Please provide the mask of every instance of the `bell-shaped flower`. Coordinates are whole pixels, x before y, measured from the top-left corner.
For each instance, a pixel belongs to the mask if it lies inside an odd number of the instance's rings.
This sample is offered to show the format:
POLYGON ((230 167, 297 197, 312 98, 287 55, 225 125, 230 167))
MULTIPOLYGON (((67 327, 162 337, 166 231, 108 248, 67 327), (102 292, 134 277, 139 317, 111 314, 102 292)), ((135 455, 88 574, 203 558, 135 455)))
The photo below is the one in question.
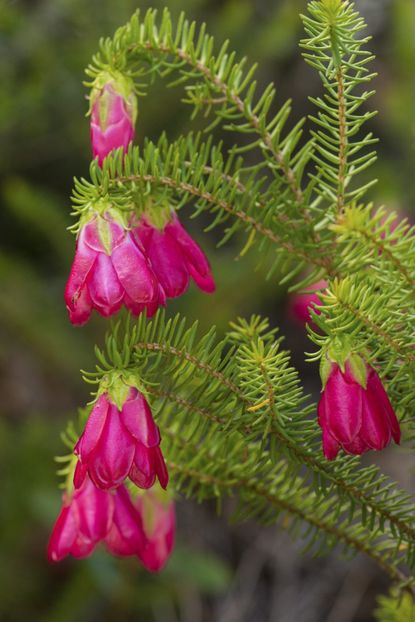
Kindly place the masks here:
POLYGON ((81 485, 85 471, 97 487, 107 489, 118 487, 128 477, 140 488, 149 488, 154 484, 157 478, 164 489, 168 483, 168 474, 160 446, 160 433, 155 423, 149 406, 144 396, 137 388, 125 385, 121 379, 117 379, 111 388, 112 393, 106 392, 102 393, 95 403, 82 434, 74 450, 79 459, 79 464, 75 473, 74 482, 75 486, 81 485), (113 397, 117 392, 119 397, 113 397))
POLYGON ((142 216, 138 224, 132 230, 137 243, 142 245, 167 298, 173 298, 179 296, 185 292, 188 287, 191 277, 201 290, 207 293, 212 293, 215 289, 215 285, 208 260, 201 249, 187 232, 181 224, 175 212, 170 210, 165 210, 166 216, 161 218, 162 222, 154 224, 148 215, 142 216))
POLYGON ((97 544, 107 536, 112 525, 114 509, 114 500, 112 495, 106 491, 97 489, 86 475, 80 488, 73 491, 72 495, 64 494, 62 508, 54 526, 48 546, 48 558, 52 561, 59 561, 70 554, 77 558, 82 558, 91 554, 97 544))
POLYGON ((331 460, 336 457, 340 448, 350 454, 359 455, 371 449, 380 450, 387 446, 392 438, 396 443, 400 443, 400 427, 395 413, 380 379, 375 370, 367 364, 357 355, 351 355, 346 359, 343 368, 336 362, 330 361, 323 381, 324 385, 322 395, 318 405, 318 420, 323 432, 323 450, 327 459, 331 460))
POLYGON ((138 557, 146 568, 153 572, 158 572, 163 568, 171 554, 174 545, 175 535, 175 514, 174 501, 161 491, 153 489, 145 492, 137 497, 135 504, 141 516, 145 537, 144 544, 138 553, 138 557))
POLYGON ((122 485, 116 489, 114 496, 114 512, 111 527, 105 539, 108 550, 115 555, 123 556, 138 555, 146 543, 146 539, 143 528, 142 518, 140 513, 131 500, 130 495, 126 487, 122 485))
POLYGON ((98 157, 98 161, 101 166, 104 159, 112 150, 122 147, 126 150, 134 138, 136 116, 137 118, 137 103, 132 82, 120 74, 115 77, 108 74, 102 74, 97 79, 90 98, 91 108, 91 118, 90 129, 93 158, 98 157))
POLYGON ((116 218, 111 211, 104 206, 101 214, 95 213, 91 220, 82 225, 78 236, 75 257, 65 291, 65 300, 71 322, 76 325, 82 325, 88 320, 94 308, 105 318, 117 312, 123 304, 135 315, 148 306, 154 312, 160 304, 164 304, 164 293, 140 246, 133 240, 132 235, 116 218))

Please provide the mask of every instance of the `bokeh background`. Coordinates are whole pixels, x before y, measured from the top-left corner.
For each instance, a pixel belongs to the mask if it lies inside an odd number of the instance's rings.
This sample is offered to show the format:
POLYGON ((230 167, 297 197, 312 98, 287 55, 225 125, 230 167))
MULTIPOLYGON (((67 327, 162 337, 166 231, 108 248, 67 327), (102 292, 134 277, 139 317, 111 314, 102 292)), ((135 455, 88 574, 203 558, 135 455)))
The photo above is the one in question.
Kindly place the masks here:
MULTIPOLYGON (((229 37, 232 47, 260 64, 259 83, 277 82, 279 103, 293 97, 293 121, 312 110, 306 96, 320 92, 318 77, 302 62, 297 44, 302 32, 298 14, 306 9, 306 0, 11 0, 0 0, 0 609, 0 622, 131 622, 245 622, 353 622, 371 621, 376 595, 388 589, 388 580, 365 558, 342 562, 334 555, 317 560, 301 555, 301 545, 292 542, 287 534, 252 524, 229 526, 226 512, 218 518, 214 505, 180 502, 177 550, 165 571, 158 577, 147 575, 134 560, 117 560, 100 551, 85 561, 68 560, 56 566, 47 563, 45 551, 48 535, 61 503, 53 457, 64 450, 58 435, 78 407, 88 400, 88 388, 80 379, 79 369, 93 369, 93 342, 100 343, 106 323, 97 317, 86 327, 76 330, 68 322, 62 296, 74 249, 74 238, 65 228, 71 224, 69 199, 73 176, 88 175, 90 152, 83 69, 96 49, 99 36, 109 35, 137 9, 168 6, 174 16, 184 9, 190 18, 205 22, 219 44, 229 37)), ((369 105, 380 110, 371 127, 381 140, 374 174, 380 181, 372 191, 372 200, 409 215, 414 204, 415 3, 411 0, 357 0, 357 6, 367 18, 379 77, 374 81, 377 94, 369 105)), ((216 236, 202 233, 200 220, 188 224, 211 258, 218 285, 213 301, 194 289, 168 308, 200 319, 203 328, 215 323, 221 332, 236 315, 267 314, 281 329, 311 392, 318 390, 315 370, 303 364, 303 352, 308 346, 304 333, 287 315, 287 294, 273 282, 266 282, 255 251, 238 260, 236 246, 215 250, 216 236)), ((189 128, 189 112, 180 101, 181 92, 158 84, 140 104, 137 139, 157 138, 164 129, 171 139, 189 128)), ((392 455, 386 454, 386 469, 411 488, 412 475, 403 459, 398 466, 392 455)))

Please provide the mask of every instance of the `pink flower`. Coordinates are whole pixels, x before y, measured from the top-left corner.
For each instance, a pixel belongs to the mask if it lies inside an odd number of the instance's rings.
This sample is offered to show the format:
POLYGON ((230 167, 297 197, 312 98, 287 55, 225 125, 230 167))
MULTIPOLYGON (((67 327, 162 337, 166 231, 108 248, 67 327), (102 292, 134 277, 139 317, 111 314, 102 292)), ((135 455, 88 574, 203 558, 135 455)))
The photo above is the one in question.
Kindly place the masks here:
POLYGON ((133 239, 131 233, 115 220, 108 210, 102 216, 97 214, 86 224, 81 227, 77 243, 75 257, 65 291, 65 300, 71 322, 76 325, 83 325, 89 318, 94 307, 105 318, 117 312, 123 304, 133 313, 138 314, 148 305, 152 312, 165 301, 164 294, 141 248, 133 239))
POLYGON ((131 87, 126 87, 125 80, 123 85, 113 80, 104 84, 102 88, 95 88, 91 95, 91 122, 90 129, 93 158, 97 157, 100 167, 105 157, 113 150, 122 147, 126 150, 134 138, 136 111, 136 99, 131 87))
POLYGON ((77 558, 82 558, 91 554, 97 543, 106 537, 111 527, 114 509, 114 503, 112 495, 95 487, 87 476, 81 487, 70 497, 65 493, 63 497, 63 506, 54 526, 48 546, 48 557, 50 561, 60 561, 69 554, 77 558))
POLYGON ((185 292, 189 284, 190 277, 192 277, 198 287, 205 292, 212 293, 215 289, 215 285, 208 260, 200 248, 182 226, 175 212, 171 212, 167 221, 161 229, 150 223, 149 219, 143 216, 138 225, 133 231, 136 241, 143 246, 155 273, 167 297, 171 298, 179 296, 185 292))
POLYGON ((392 406, 377 373, 359 357, 353 361, 350 356, 345 364, 344 373, 337 363, 332 363, 328 375, 318 407, 318 420, 323 432, 323 450, 327 459, 332 460, 336 457, 340 448, 350 454, 359 455, 371 449, 380 450, 387 446, 392 438, 399 444, 400 440, 400 427, 392 406))
POLYGON ((317 293, 313 292, 313 290, 320 290, 327 287, 327 283, 325 280, 321 280, 307 287, 307 290, 312 290, 308 293, 296 293, 291 296, 289 302, 289 315, 303 325, 311 322, 310 310, 314 310, 317 314, 321 313, 316 309, 316 305, 320 305, 321 301, 317 293))
POLYGON ((134 501, 125 486, 120 486, 114 493, 114 510, 112 524, 105 540, 108 549, 113 555, 126 556, 137 555, 145 567, 152 572, 157 572, 161 570, 167 561, 173 549, 175 534, 175 517, 174 502, 168 498, 159 490, 151 490, 143 491, 134 501))
POLYGON ((167 561, 173 549, 175 536, 175 515, 174 502, 171 500, 163 500, 155 491, 151 490, 139 496, 136 502, 136 506, 142 518, 145 537, 144 545, 140 550, 138 554, 140 560, 147 569, 153 572, 157 572, 161 570, 167 561))
POLYGON ((74 450, 79 459, 74 478, 74 486, 79 487, 82 483, 86 472, 97 487, 104 489, 118 487, 128 476, 139 488, 150 488, 158 478, 162 487, 166 488, 168 481, 168 474, 160 447, 160 432, 154 421, 148 404, 141 392, 130 386, 126 398, 122 403, 122 409, 118 408, 106 392, 101 394, 95 404, 87 422, 85 429, 74 450))
POLYGON ((125 486, 121 486, 116 489, 114 496, 114 513, 111 527, 105 538, 105 542, 109 551, 115 555, 123 556, 138 555, 145 545, 145 536, 142 522, 142 518, 137 508, 135 507, 125 486))

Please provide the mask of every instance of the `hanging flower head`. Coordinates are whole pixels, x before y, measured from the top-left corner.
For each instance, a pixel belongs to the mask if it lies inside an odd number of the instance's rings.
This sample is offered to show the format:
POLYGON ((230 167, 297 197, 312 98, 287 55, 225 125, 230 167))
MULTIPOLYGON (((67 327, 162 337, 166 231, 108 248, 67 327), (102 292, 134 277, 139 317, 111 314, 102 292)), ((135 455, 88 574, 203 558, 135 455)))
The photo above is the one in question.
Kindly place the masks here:
POLYGON ((128 476, 139 488, 150 488, 158 478, 162 487, 166 489, 168 482, 168 474, 160 446, 160 432, 154 421, 148 402, 143 394, 137 387, 127 383, 121 375, 114 373, 110 379, 106 379, 107 387, 103 389, 94 405, 83 432, 75 448, 75 454, 80 458, 75 472, 74 485, 79 489, 87 473, 96 486, 102 489, 110 489, 119 486, 128 476))
POLYGON ((141 516, 143 528, 145 536, 144 543, 138 554, 139 559, 147 569, 153 572, 158 572, 164 567, 173 549, 175 537, 175 511, 174 502, 167 493, 157 488, 153 488, 138 496, 136 502, 136 506, 141 516))
POLYGON ((165 564, 173 549, 175 533, 175 518, 174 503, 166 493, 159 488, 140 492, 138 496, 132 495, 123 484, 114 491, 99 490, 86 475, 80 488, 64 493, 62 507, 52 531, 47 552, 49 560, 53 562, 60 561, 69 555, 78 558, 84 558, 92 554, 98 544, 105 543, 107 550, 114 555, 123 557, 137 556, 148 571, 158 572, 165 564))
POLYGON ((63 497, 63 505, 52 532, 48 547, 48 557, 50 561, 59 561, 70 554, 77 558, 86 557, 92 553, 96 545, 108 535, 111 526, 114 510, 114 501, 112 495, 105 491, 96 488, 88 477, 86 477, 78 490, 74 490, 71 496, 67 491, 63 497))
POLYGON ((105 542, 108 550, 115 555, 122 556, 139 555, 147 545, 147 541, 143 528, 143 522, 139 509, 135 507, 125 486, 121 486, 114 492, 101 490, 94 485, 87 475, 80 488, 64 494, 63 505, 52 532, 48 547, 48 558, 52 561, 60 561, 68 555, 78 558, 88 557, 99 543, 105 542))
POLYGON ((191 277, 201 290, 207 293, 212 293, 215 289, 215 285, 208 260, 198 245, 187 232, 181 224, 175 211, 168 208, 161 208, 144 214, 139 221, 132 224, 134 238, 138 244, 142 245, 167 298, 173 298, 181 295, 187 290, 191 277))
POLYGON ((351 353, 345 356, 336 356, 328 353, 323 357, 322 370, 323 391, 318 406, 318 420, 323 432, 323 451, 329 461, 336 457, 341 447, 347 453, 359 455, 371 449, 380 450, 387 446, 392 439, 399 444, 400 440, 400 427, 392 406, 380 379, 375 370, 364 361, 360 355, 351 353))
POLYGON ((142 518, 138 510, 135 506, 126 487, 122 485, 116 489, 113 496, 114 502, 114 511, 111 526, 105 538, 105 543, 109 552, 115 555, 124 556, 138 555, 142 551, 146 545, 146 539, 144 531, 142 518))
POLYGON ((138 314, 146 307, 153 312, 165 301, 164 293, 144 253, 141 245, 134 240, 131 233, 124 225, 121 217, 104 199, 95 204, 95 209, 82 219, 77 241, 75 257, 65 291, 65 300, 71 322, 76 325, 82 325, 88 320, 94 308, 105 318, 117 312, 123 304, 134 314, 138 314))

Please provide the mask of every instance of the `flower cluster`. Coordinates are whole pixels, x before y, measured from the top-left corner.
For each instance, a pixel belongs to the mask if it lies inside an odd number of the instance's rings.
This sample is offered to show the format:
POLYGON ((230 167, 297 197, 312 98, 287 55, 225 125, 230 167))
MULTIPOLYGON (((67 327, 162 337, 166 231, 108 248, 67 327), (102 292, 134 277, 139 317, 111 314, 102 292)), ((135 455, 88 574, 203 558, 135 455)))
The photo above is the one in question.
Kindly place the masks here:
POLYGON ((173 502, 163 490, 167 488, 168 474, 160 446, 161 438, 145 396, 135 387, 127 384, 122 376, 116 374, 110 380, 104 379, 107 385, 99 395, 90 413, 83 432, 74 449, 76 464, 69 492, 64 493, 62 509, 56 522, 49 544, 48 555, 50 560, 59 561, 70 553, 75 557, 84 557, 92 553, 97 543, 104 542, 111 553, 123 556, 136 555, 149 570, 158 571, 165 563, 173 547, 175 524, 173 502), (126 484, 127 477, 141 490, 136 499, 132 499, 126 484), (155 486, 157 479, 160 486, 155 486))
MULTIPOLYGON (((173 547, 175 523, 173 502, 164 491, 168 484, 168 473, 160 445, 161 437, 140 383, 119 370, 102 379, 95 402, 82 433, 74 448, 73 474, 63 498, 63 505, 50 540, 48 552, 49 559, 59 561, 69 554, 79 558, 89 555, 98 543, 103 542, 111 553, 118 555, 137 555, 148 570, 157 571, 164 565, 173 547), (126 480, 137 492, 130 495, 126 480)), ((75 257, 65 291, 65 300, 71 323, 81 325, 88 321, 93 309, 106 318, 114 314, 124 306, 135 316, 145 311, 150 318, 167 299, 183 295, 192 279, 203 292, 212 293, 215 287, 209 263, 205 255, 181 224, 174 210, 167 206, 149 206, 137 214, 133 205, 130 210, 118 210, 107 197, 100 197, 81 217, 77 239, 75 257)), ((95 80, 90 98, 92 152, 100 167, 113 150, 122 148, 125 153, 134 137, 137 105, 133 81, 119 73, 103 71, 95 80)))
POLYGON ((208 293, 214 292, 215 286, 209 263, 201 249, 186 231, 173 211, 169 210, 164 214, 164 221, 160 229, 152 224, 150 215, 143 216, 137 224, 133 219, 129 225, 122 224, 121 219, 104 200, 96 205, 88 221, 81 226, 77 241, 75 257, 65 291, 65 300, 71 322, 76 325, 82 325, 88 320, 93 309, 105 317, 113 315, 124 305, 132 314, 137 316, 145 310, 150 318, 160 306, 166 304, 166 299, 179 296, 187 290, 191 276, 199 288, 208 293))
MULTIPOLYGON (((78 234, 75 257, 65 291, 65 300, 71 322, 76 325, 81 325, 88 321, 93 309, 103 316, 108 317, 118 312, 123 305, 136 317, 145 310, 148 317, 152 316, 161 305, 165 305, 166 299, 182 295, 188 287, 191 277, 202 291, 209 293, 214 292, 215 286, 208 260, 201 249, 182 226, 174 210, 161 207, 150 208, 138 217, 132 208, 129 217, 117 210, 106 199, 100 199, 82 216, 78 234)), ((91 138, 93 155, 101 166, 112 150, 119 148, 126 150, 134 136, 134 126, 137 115, 137 106, 133 83, 119 73, 113 76, 104 71, 96 80, 91 95, 91 138)))
POLYGON ((74 491, 71 496, 64 495, 62 508, 52 532, 48 547, 48 558, 52 561, 59 561, 70 554, 77 558, 84 558, 92 553, 98 543, 104 542, 110 553, 119 556, 137 556, 147 569, 154 572, 161 570, 169 556, 174 545, 175 523, 174 503, 156 491, 148 491, 134 499, 123 484, 113 492, 98 489, 87 476, 80 488, 74 491))
MULTIPOLYGON (((157 571, 163 567, 172 551, 175 529, 174 505, 167 491, 169 477, 161 446, 161 433, 155 422, 142 385, 125 363, 126 369, 114 369, 101 378, 97 397, 84 428, 73 449, 71 479, 63 498, 63 504, 50 539, 48 554, 51 561, 58 561, 70 554, 78 558, 91 554, 98 543, 103 543, 115 555, 138 557, 148 570, 157 571)), ((152 204, 148 196, 143 207, 142 198, 119 209, 104 192, 99 198, 93 197, 83 209, 77 237, 75 257, 65 291, 65 300, 71 323, 81 325, 88 321, 94 308, 103 317, 110 317, 124 307, 136 317, 144 311, 149 318, 169 299, 184 295, 192 279, 202 292, 213 293, 215 286, 209 262, 203 252, 181 224, 175 210, 160 197, 152 204)), ((323 390, 318 407, 318 421, 322 431, 323 451, 328 460, 334 460, 341 449, 347 453, 359 455, 366 451, 383 449, 393 440, 400 443, 400 426, 377 372, 348 344, 328 344, 322 359, 323 390)), ((90 99, 92 153, 99 166, 103 166, 108 155, 116 149, 127 150, 134 137, 137 105, 133 82, 122 74, 103 71, 95 80, 90 99)), ((328 284, 321 280, 290 300, 290 314, 302 323, 320 322, 318 316, 323 307, 319 294, 328 284)))

